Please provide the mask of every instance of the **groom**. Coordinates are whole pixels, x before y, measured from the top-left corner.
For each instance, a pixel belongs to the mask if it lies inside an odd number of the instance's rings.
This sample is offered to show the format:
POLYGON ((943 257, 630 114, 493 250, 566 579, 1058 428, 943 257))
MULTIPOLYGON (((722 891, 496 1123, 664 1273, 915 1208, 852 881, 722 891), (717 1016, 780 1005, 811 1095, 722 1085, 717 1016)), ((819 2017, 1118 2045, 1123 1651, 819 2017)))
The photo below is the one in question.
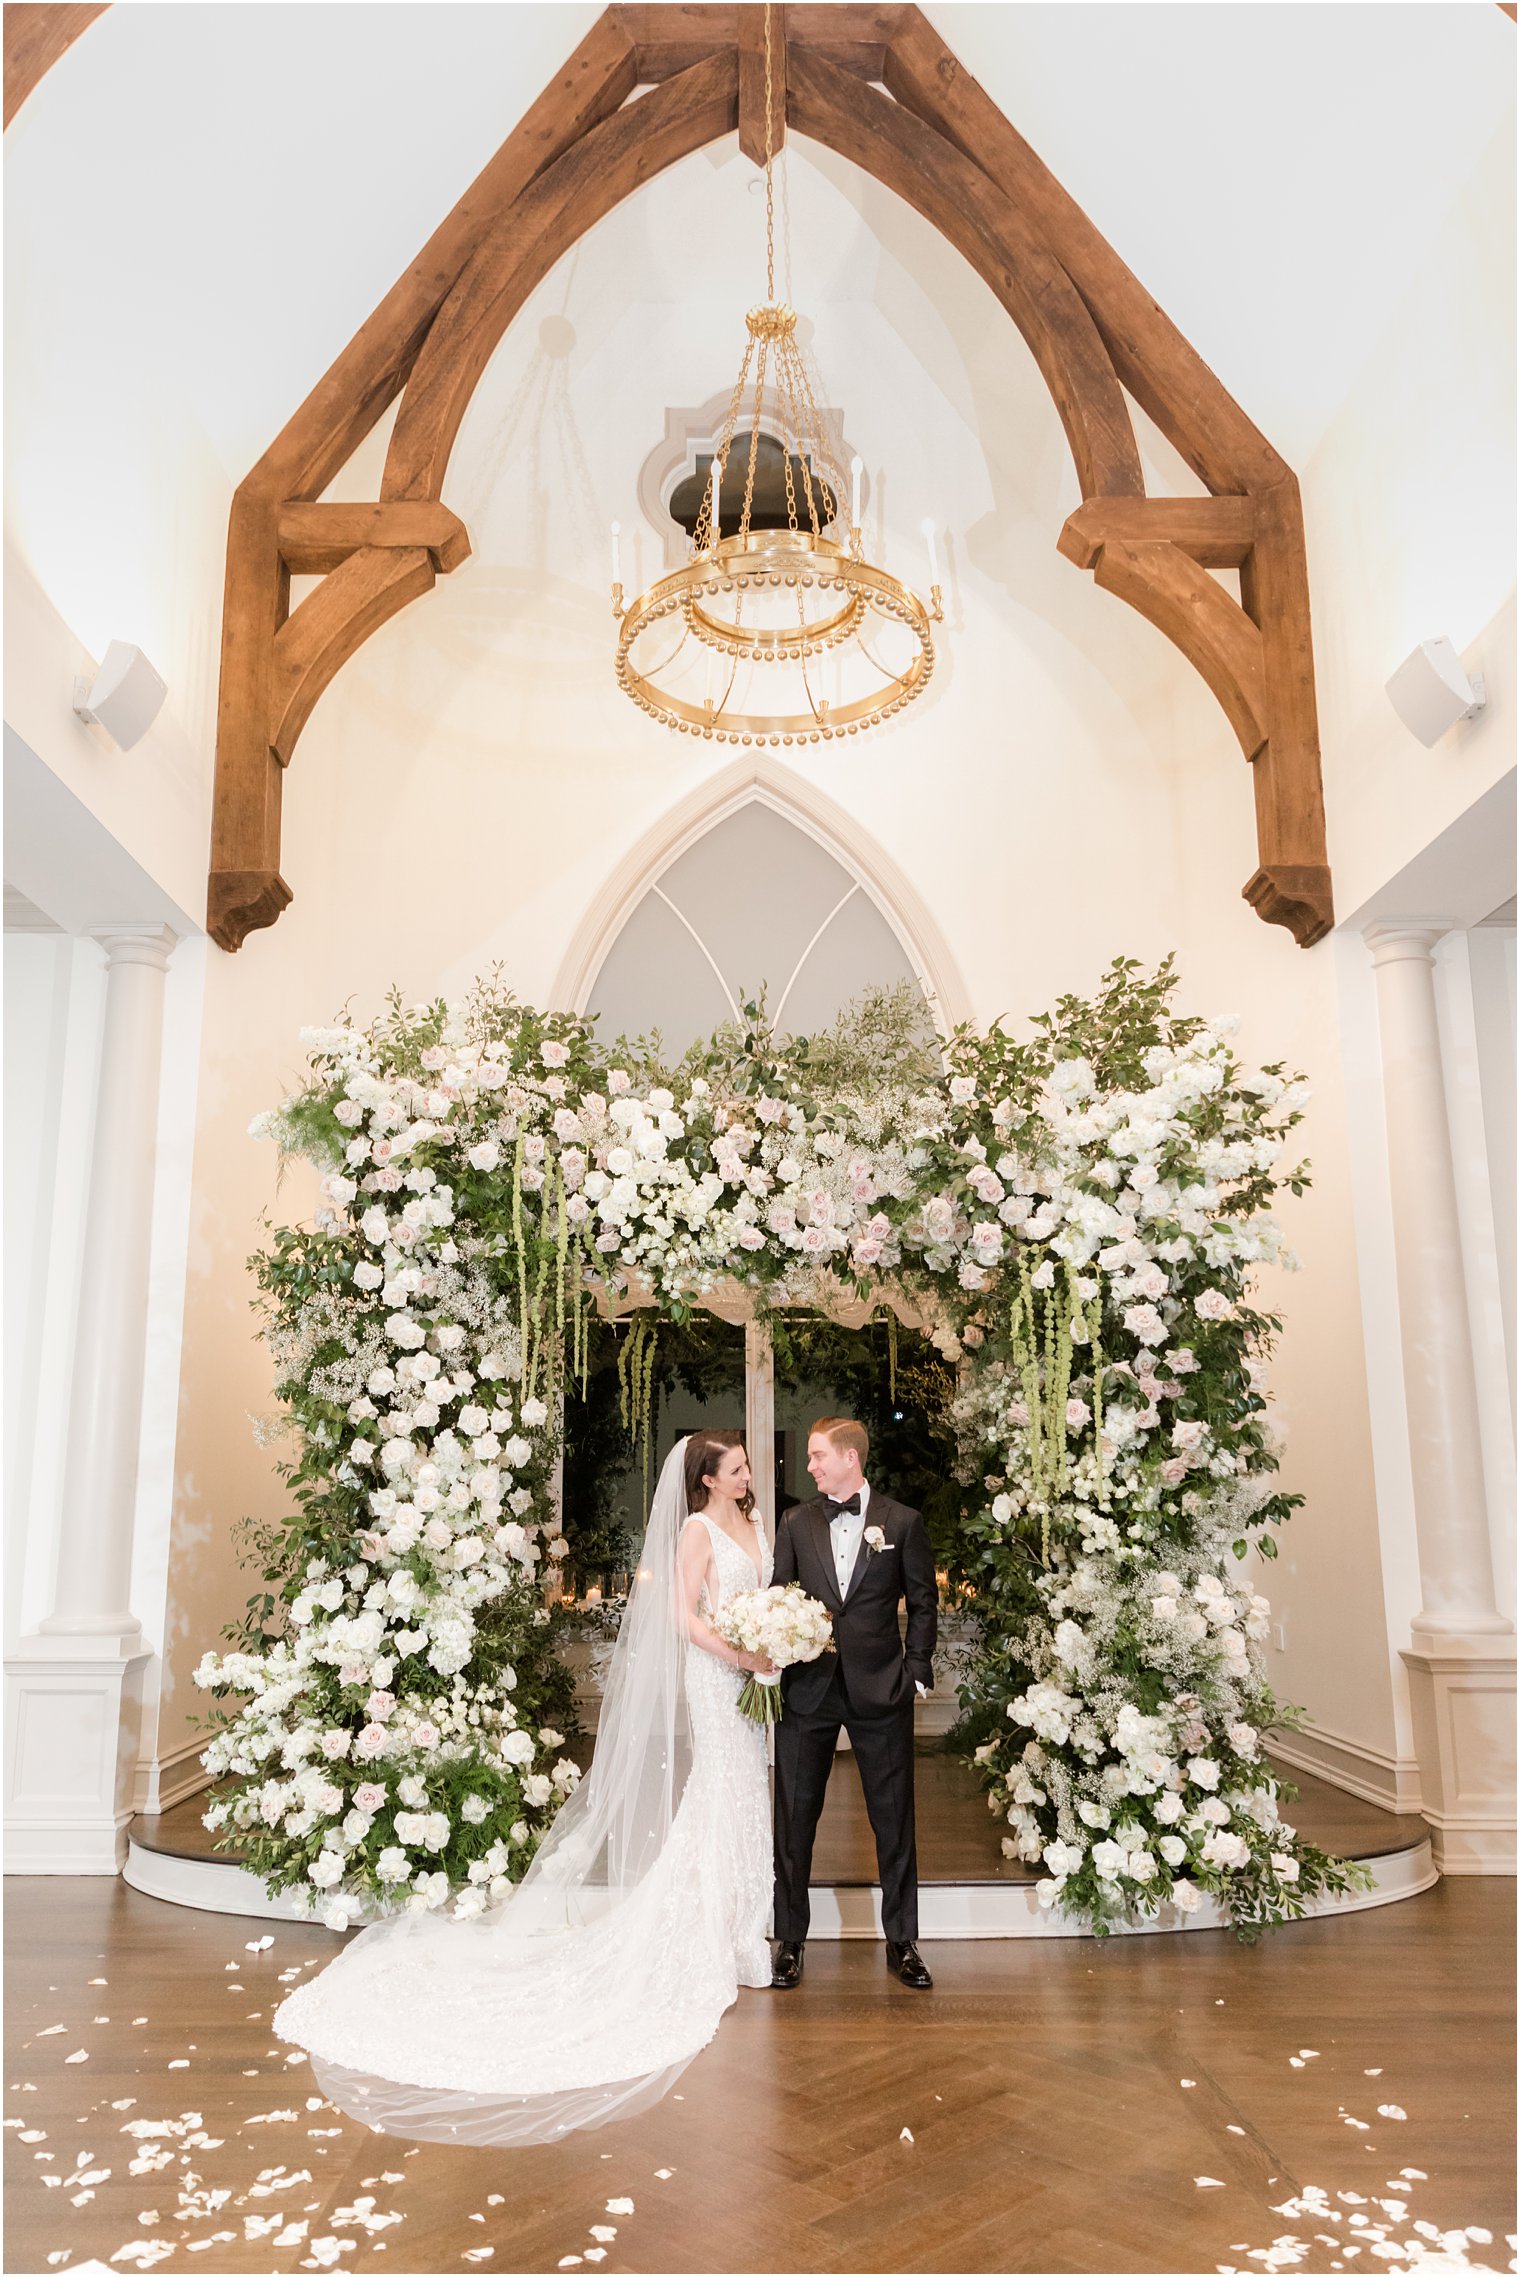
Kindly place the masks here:
POLYGON ((787 1669, 782 1679, 783 1714, 776 1728, 774 1820, 776 1953, 771 1985, 788 1990, 801 1981, 809 1922, 809 1883, 814 1840, 841 1725, 847 1731, 858 1765, 876 1845, 888 1966, 906 1986, 929 1990, 933 1980, 917 1950, 917 1887, 913 1789, 913 1702, 930 1688, 937 1623, 936 1578, 931 1548, 920 1514, 871 1488, 863 1475, 870 1439, 860 1423, 830 1416, 812 1425, 807 1466, 822 1499, 791 1508, 780 1520, 775 1548, 774 1582, 797 1582, 832 1611, 835 1652, 787 1669), (899 1633, 898 1605, 907 1605, 906 1644, 899 1633))

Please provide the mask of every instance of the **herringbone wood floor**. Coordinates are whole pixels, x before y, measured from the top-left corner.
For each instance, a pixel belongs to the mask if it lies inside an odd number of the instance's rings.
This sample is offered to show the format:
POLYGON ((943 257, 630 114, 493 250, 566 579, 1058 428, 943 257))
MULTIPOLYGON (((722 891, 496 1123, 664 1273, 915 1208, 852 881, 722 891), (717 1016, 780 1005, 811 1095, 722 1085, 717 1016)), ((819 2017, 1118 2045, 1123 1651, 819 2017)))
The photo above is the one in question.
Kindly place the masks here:
MULTIPOLYGON (((888 1981, 875 1944, 814 1945, 796 1994, 744 1993, 673 2099, 626 2126, 516 2155, 389 2144, 325 2109, 307 2110, 308 2076, 267 2034, 281 1971, 336 1949, 326 1932, 191 1913, 146 1899, 119 1882, 9 1881, 7 2269, 35 2273, 158 2243, 173 2245, 165 2270, 259 2271, 332 2266, 378 2272, 553 2271, 574 2255, 591 2272, 1212 2271, 1292 2229, 1312 2240, 1314 2227, 1271 2210, 1306 2183, 1371 2199, 1409 2167, 1415 2218, 1494 2231, 1495 2247, 1472 2246, 1473 2265, 1500 2268, 1512 2219, 1511 1884, 1467 1879, 1374 1914, 1295 1927, 1251 1952, 1219 1933, 1120 1940, 933 1945, 936 1991, 916 1996, 888 1981), (210 2143, 181 2149, 158 2174, 130 2176, 128 2123, 193 2113, 210 2143), (350 2211, 363 2196, 403 2221, 369 2233, 350 2211), (273 2212, 305 2227, 299 2239, 246 2233, 273 2212), (591 2224, 617 2231, 598 2248, 591 2224)), ((1306 2270, 1369 2267, 1311 2241, 1306 2270)))

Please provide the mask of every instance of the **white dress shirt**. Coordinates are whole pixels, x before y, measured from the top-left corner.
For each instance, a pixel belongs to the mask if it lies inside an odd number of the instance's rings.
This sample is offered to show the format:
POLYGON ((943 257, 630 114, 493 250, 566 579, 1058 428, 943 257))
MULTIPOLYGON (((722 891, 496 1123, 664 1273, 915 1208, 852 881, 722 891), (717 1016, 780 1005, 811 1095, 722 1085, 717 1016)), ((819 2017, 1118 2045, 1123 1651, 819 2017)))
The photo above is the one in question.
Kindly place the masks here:
POLYGON ((869 1485, 863 1481, 859 1491, 861 1508, 858 1513, 844 1512, 830 1516, 829 1528, 839 1594, 843 1600, 860 1547, 867 1520, 870 1494, 869 1485))
MULTIPOLYGON (((871 1491, 868 1482, 863 1481, 860 1491, 860 1509, 858 1513, 843 1512, 830 1516, 829 1528, 839 1594, 844 1599, 857 1557, 861 1554, 862 1538, 867 1524, 871 1491)), ((920 1699, 927 1696, 926 1687, 915 1679, 915 1692, 920 1699)))

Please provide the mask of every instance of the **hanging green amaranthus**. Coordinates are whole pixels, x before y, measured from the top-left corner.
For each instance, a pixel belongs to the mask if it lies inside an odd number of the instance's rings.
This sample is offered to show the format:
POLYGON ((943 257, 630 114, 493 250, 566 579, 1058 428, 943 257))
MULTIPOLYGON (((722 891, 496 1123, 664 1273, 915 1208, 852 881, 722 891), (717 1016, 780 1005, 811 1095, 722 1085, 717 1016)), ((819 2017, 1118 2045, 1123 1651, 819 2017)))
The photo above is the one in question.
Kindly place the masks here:
POLYGON ((553 1176, 553 1187, 556 1209, 555 1261, 554 1270, 554 1334, 550 1345, 549 1368, 549 1395, 551 1403, 564 1367, 567 1285, 569 1270, 569 1226, 567 1214, 567 1191, 562 1170, 556 1165, 553 1176))
POLYGON ((1069 1485, 1069 1443, 1066 1409, 1070 1394, 1074 1323, 1087 1324, 1070 1266, 1061 1267, 1053 1285, 1045 1291, 1035 1289, 1026 1249, 1018 1254, 1018 1281, 1010 1312, 1010 1342, 1028 1419, 1026 1427, 1035 1505, 1041 1510, 1041 1558, 1048 1563, 1050 1552, 1050 1511, 1069 1485))
POLYGON ((636 1315, 617 1357, 621 1422, 636 1448, 641 1448, 645 1515, 647 1520, 650 1503, 653 1390, 658 1327, 657 1316, 642 1312, 636 1315))
POLYGON ((1085 1327, 1090 1358, 1094 1444, 1095 1493, 1098 1509, 1108 1510, 1110 1500, 1104 1464, 1104 1415, 1103 1394, 1106 1375, 1102 1341, 1102 1295, 1100 1286, 1088 1301, 1085 1313, 1081 1316, 1085 1327))
POLYGON ((524 1135, 520 1129, 515 1140, 512 1169, 511 1217, 518 1283, 518 1325, 522 1348, 522 1378, 525 1394, 530 1390, 528 1292, 524 1226, 522 1176, 524 1157, 524 1135))

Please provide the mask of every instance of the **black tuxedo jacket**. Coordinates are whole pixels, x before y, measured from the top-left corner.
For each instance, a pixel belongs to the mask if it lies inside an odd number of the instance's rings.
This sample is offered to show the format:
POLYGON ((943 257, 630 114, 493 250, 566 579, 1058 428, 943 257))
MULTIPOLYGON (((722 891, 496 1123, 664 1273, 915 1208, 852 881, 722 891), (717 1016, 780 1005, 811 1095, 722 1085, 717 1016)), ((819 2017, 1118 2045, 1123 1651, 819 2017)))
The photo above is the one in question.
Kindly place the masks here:
POLYGON ((885 1713, 911 1699, 915 1681, 933 1685, 932 1657, 937 1635, 937 1585, 932 1549, 920 1514, 872 1488, 866 1512, 866 1528, 881 1528, 887 1546, 875 1552, 863 1538, 843 1599, 838 1588, 827 1504, 820 1500, 792 1507, 782 1518, 775 1546, 773 1580, 779 1584, 795 1581, 831 1611, 836 1652, 788 1668, 781 1679, 784 1702, 804 1712, 819 1707, 837 1669, 851 1707, 865 1713, 885 1713), (898 1607, 907 1602, 906 1642, 899 1629, 898 1607))

